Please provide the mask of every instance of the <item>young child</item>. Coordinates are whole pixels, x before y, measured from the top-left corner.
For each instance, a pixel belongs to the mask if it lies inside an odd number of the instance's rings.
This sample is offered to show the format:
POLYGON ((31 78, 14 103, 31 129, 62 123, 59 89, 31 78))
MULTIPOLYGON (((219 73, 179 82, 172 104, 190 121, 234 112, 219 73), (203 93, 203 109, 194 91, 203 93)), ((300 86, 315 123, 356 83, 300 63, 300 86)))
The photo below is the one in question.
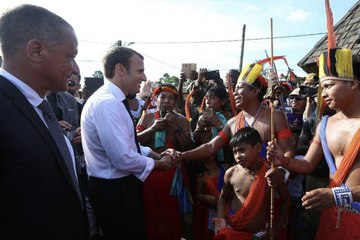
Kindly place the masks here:
MULTIPOLYGON (((256 129, 249 127, 245 127, 237 131, 229 143, 232 148, 235 160, 237 164, 227 170, 224 177, 224 184, 218 202, 217 218, 214 218, 216 234, 213 239, 251 239, 255 236, 262 237, 269 234, 270 198, 270 189, 265 178, 265 173, 268 169, 267 163, 258 156, 261 150, 261 139, 259 133, 256 129)), ((281 183, 276 189, 281 201, 281 205, 279 215, 275 220, 275 227, 274 232, 276 239, 284 239, 287 237, 282 238, 278 238, 280 232, 284 227, 287 219, 288 211, 290 204, 290 197, 285 183, 281 183)), ((285 231, 282 232, 286 235, 285 231)))
POLYGON ((193 240, 212 240, 214 233, 214 222, 211 220, 216 217, 217 211, 217 203, 223 184, 224 180, 225 168, 217 162, 216 156, 212 156, 203 162, 204 171, 200 173, 197 179, 196 183, 197 187, 195 197, 194 205, 193 226, 193 240))

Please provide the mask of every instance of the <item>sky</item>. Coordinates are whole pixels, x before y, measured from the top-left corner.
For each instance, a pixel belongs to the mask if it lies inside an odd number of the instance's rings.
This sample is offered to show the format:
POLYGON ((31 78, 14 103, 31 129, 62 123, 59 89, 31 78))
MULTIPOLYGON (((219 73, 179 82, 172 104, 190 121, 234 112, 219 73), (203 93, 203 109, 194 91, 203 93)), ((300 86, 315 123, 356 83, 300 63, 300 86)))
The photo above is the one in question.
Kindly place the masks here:
MULTIPOLYGON (((266 57, 266 52, 271 57, 270 26, 270 18, 273 22, 273 56, 286 55, 290 67, 299 76, 307 75, 297 64, 314 46, 324 35, 319 33, 326 33, 325 0, 169 0, 107 0, 97 1, 89 0, 85 1, 67 0, 58 1, 40 0, 12 0, 10 1, 0 1, 0 15, 8 8, 25 3, 42 6, 59 15, 69 22, 74 28, 79 42, 77 60, 82 77, 91 77, 96 70, 103 71, 101 60, 111 45, 120 40, 144 56, 145 73, 150 81, 157 81, 165 73, 179 77, 182 63, 197 63, 197 69, 219 70, 223 79, 228 69, 239 69, 243 26, 246 25, 244 46, 243 65, 249 64, 266 57), (288 36, 306 35, 301 37, 290 37, 288 36)), ((329 0, 333 13, 334 23, 338 22, 358 0, 329 0)), ((283 61, 275 61, 278 72, 286 74, 287 68, 283 61)))

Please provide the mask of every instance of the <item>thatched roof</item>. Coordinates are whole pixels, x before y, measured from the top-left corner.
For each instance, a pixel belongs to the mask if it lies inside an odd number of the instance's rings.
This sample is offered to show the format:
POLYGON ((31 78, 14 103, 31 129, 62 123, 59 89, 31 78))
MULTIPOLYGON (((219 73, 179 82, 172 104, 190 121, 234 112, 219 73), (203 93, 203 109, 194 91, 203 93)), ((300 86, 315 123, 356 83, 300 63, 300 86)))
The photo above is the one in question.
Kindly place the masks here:
MULTIPOLYGON (((353 50, 354 61, 360 62, 360 44, 354 44, 355 41, 358 40, 360 32, 360 0, 348 11, 348 12, 334 27, 336 38, 336 46, 339 48, 348 48, 353 50)), ((327 34, 318 41, 312 50, 298 62, 298 66, 302 68, 305 72, 310 73, 318 73, 318 68, 316 62, 316 58, 320 56, 321 53, 327 51, 327 45, 328 43, 327 38, 327 34)))

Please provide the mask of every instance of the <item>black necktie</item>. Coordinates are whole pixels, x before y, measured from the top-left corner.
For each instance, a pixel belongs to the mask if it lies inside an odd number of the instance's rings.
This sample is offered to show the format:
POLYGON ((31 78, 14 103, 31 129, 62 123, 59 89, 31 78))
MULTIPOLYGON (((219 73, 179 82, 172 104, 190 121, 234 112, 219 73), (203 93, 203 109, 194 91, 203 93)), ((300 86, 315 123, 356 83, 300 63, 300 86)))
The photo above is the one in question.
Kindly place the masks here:
POLYGON ((82 202, 82 197, 80 191, 79 184, 76 178, 75 173, 73 162, 71 157, 70 152, 65 140, 63 132, 53 110, 51 106, 48 102, 44 100, 38 107, 42 110, 44 119, 48 126, 49 131, 60 151, 64 160, 65 164, 70 175, 74 186, 79 197, 81 202, 82 202))
POLYGON ((132 116, 128 101, 126 100, 128 99, 124 99, 123 102, 123 103, 125 106, 127 110, 127 111, 131 118, 133 123, 134 134, 135 138, 135 142, 137 149, 138 153, 142 154, 141 153, 139 143, 137 137, 137 135, 135 127, 136 127, 135 124, 134 119, 133 121, 133 116, 132 116))

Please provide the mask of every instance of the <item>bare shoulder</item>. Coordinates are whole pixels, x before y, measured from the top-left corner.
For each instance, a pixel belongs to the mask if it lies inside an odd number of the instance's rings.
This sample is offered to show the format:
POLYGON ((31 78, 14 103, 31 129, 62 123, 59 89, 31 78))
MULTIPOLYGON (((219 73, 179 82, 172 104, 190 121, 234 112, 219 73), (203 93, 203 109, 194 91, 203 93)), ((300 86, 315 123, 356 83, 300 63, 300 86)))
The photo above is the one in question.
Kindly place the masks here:
POLYGON ((329 117, 327 124, 327 128, 330 129, 343 130, 341 129, 347 130, 350 132, 356 132, 360 127, 360 118, 350 118, 344 117, 344 116, 340 111, 332 116, 329 117))
POLYGON ((236 173, 237 174, 241 169, 242 168, 238 165, 235 165, 227 169, 224 176, 224 180, 228 183, 229 183, 236 173))
POLYGON ((181 114, 176 112, 172 112, 175 114, 177 121, 181 121, 188 122, 188 120, 181 114))
POLYGON ((227 182, 227 184, 233 175, 235 170, 235 168, 237 166, 231 166, 233 167, 228 168, 225 173, 224 178, 225 182, 227 182))
POLYGON ((138 123, 138 125, 146 127, 151 120, 152 122, 155 118, 155 117, 154 113, 147 113, 141 117, 138 123))
MULTIPOLYGON (((236 123, 237 119, 237 116, 233 116, 235 117, 230 118, 225 125, 225 127, 224 128, 228 129, 229 133, 232 132, 233 128, 234 129, 236 128, 234 127, 236 123)), ((222 130, 224 131, 224 129, 222 130)))

